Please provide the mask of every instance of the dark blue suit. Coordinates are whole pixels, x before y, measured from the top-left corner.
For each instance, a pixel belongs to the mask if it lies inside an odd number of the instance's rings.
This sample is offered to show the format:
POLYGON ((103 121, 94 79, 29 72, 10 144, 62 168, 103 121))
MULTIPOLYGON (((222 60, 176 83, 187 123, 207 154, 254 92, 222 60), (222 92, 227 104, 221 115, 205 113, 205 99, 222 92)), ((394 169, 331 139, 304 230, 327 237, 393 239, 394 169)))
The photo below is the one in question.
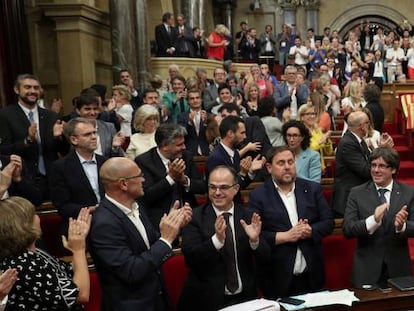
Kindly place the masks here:
POLYGON ((152 227, 141 206, 140 211, 151 247, 147 249, 146 245, 139 232, 127 216, 116 206, 104 197, 100 205, 94 213, 89 238, 90 251, 97 271, 102 291, 101 310, 106 311, 154 311, 157 300, 166 298, 158 293, 163 290, 162 276, 159 269, 163 262, 172 255, 172 251, 166 243, 158 239, 158 235, 152 227))
MULTIPOLYGON (((291 97, 289 94, 289 88, 287 83, 279 83, 274 90, 273 96, 276 102, 276 106, 278 111, 277 117, 282 120, 282 116, 284 108, 290 107, 291 101, 291 97)), ((296 94, 297 102, 297 106, 298 110, 301 105, 306 103, 309 95, 309 88, 303 83, 296 94)))
POLYGON ((298 219, 307 219, 309 224, 312 228, 312 236, 308 239, 301 239, 294 243, 288 243, 275 245, 275 236, 276 232, 285 232, 292 228, 290 220, 285 206, 278 192, 275 187, 272 179, 267 180, 260 186, 251 192, 249 198, 249 209, 257 213, 261 216, 262 224, 262 231, 265 238, 272 247, 271 254, 271 264, 267 267, 263 267, 261 281, 262 289, 265 296, 272 298, 283 297, 289 294, 289 289, 292 283, 294 264, 298 246, 302 252, 307 264, 307 271, 309 274, 309 282, 310 286, 309 291, 321 289, 324 284, 324 269, 321 239, 332 232, 334 225, 332 213, 324 197, 320 184, 313 182, 297 178, 295 182, 295 188, 294 192, 296 199, 298 219))
MULTIPOLYGON (((217 216, 211 204, 206 204, 193 210, 193 217, 191 222, 183 228, 182 237, 182 249, 186 262, 190 269, 180 300, 178 310, 187 310, 214 311, 224 307, 226 274, 226 268, 222 253, 215 248, 211 239, 215 232, 215 223, 217 216)), ((238 267, 242 283, 244 298, 246 300, 257 298, 256 284, 255 263, 254 259, 256 259, 258 265, 269 262, 270 257, 270 248, 264 239, 260 239, 258 248, 254 251, 251 249, 248 238, 239 221, 243 219, 250 224, 251 215, 241 206, 235 205, 234 210, 234 225, 235 231, 238 267)))
POLYGON ((198 136, 195 127, 191 121, 189 121, 189 112, 182 112, 178 117, 178 124, 182 126, 187 129, 187 134, 185 138, 185 143, 187 150, 191 151, 194 155, 198 155, 198 147, 199 145, 203 156, 204 155, 207 156, 210 152, 209 145, 206 138, 206 126, 200 118, 199 132, 198 136))

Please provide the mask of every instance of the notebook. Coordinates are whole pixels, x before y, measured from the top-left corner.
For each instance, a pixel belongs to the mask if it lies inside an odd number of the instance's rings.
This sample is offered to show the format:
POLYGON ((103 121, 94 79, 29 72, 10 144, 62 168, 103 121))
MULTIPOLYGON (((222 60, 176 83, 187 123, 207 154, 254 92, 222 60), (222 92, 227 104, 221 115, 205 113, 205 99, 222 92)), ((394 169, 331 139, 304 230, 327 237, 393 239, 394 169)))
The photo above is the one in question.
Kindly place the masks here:
POLYGON ((388 279, 388 283, 401 291, 405 291, 414 290, 414 277, 410 276, 405 276, 403 277, 399 277, 388 279))

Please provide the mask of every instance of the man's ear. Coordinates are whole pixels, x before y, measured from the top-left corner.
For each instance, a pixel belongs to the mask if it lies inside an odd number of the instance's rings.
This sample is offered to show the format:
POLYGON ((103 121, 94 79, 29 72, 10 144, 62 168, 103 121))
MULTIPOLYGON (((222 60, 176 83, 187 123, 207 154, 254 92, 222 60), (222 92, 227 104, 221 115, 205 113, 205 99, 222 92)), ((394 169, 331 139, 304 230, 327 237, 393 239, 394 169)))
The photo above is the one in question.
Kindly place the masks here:
POLYGON ((269 174, 271 173, 272 165, 271 163, 266 162, 265 165, 267 170, 269 174))
POLYGON ((15 86, 13 89, 14 89, 15 94, 19 94, 19 90, 18 87, 15 86))

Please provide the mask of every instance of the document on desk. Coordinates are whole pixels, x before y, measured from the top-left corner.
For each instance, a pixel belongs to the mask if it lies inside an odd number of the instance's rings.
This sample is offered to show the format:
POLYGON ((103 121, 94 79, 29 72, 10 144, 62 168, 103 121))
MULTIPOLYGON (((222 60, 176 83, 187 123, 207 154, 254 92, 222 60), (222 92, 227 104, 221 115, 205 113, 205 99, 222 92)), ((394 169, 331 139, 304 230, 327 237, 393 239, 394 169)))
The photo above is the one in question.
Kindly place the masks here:
POLYGON ((324 291, 315 293, 303 294, 305 295, 291 296, 294 298, 300 299, 305 301, 305 303, 298 305, 294 305, 282 303, 280 304, 288 311, 301 310, 307 308, 323 306, 327 305, 340 304, 344 305, 351 306, 354 301, 360 301, 354 294, 354 292, 344 289, 345 290, 331 291, 324 291))
POLYGON ((219 310, 220 311, 280 311, 280 304, 275 301, 265 299, 261 298, 263 299, 257 299, 242 303, 230 306, 219 310))

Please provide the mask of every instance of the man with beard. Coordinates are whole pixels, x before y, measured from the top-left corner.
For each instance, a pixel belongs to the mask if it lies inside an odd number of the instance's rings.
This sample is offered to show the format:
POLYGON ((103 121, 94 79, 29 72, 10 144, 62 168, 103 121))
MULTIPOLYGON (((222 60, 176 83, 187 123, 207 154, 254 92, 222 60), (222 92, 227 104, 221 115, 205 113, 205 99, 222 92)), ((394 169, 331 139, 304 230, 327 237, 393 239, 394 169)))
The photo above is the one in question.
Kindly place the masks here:
POLYGON ((206 192, 205 182, 193 161, 193 154, 186 150, 185 141, 186 130, 181 126, 170 123, 160 124, 155 133, 155 139, 157 146, 138 156, 135 161, 141 169, 145 177, 144 187, 145 195, 143 198, 144 205, 148 208, 147 213, 155 229, 157 227, 163 215, 168 212, 177 200, 182 207, 185 203, 189 203, 193 207, 197 205, 194 193, 203 194, 206 192))
POLYGON ((296 177, 295 157, 293 151, 287 146, 272 147, 268 153, 266 166, 271 177, 249 194, 249 208, 260 216, 262 221, 262 234, 271 247, 271 258, 269 266, 262 266, 260 281, 264 296, 273 299, 322 289, 324 282, 324 268, 321 238, 331 234, 334 224, 332 212, 325 199, 320 184, 296 177))
MULTIPOLYGON (((206 162, 206 176, 208 179, 210 173, 216 166, 221 165, 232 167, 238 173, 238 183, 242 189, 246 188, 254 178, 254 173, 262 168, 263 162, 260 155, 253 159, 249 156, 241 160, 239 152, 236 148, 246 139, 246 130, 245 123, 239 116, 229 115, 222 120, 219 127, 221 141, 210 154, 206 162)), ((241 197, 239 191, 234 199, 236 203, 241 203, 241 197)))
POLYGON ((26 165, 31 179, 33 179, 42 194, 43 201, 49 197, 49 192, 47 178, 52 162, 58 158, 58 154, 65 154, 69 147, 62 135, 63 131, 63 122, 59 120, 57 114, 51 111, 43 109, 37 105, 41 90, 40 82, 38 78, 30 74, 22 74, 17 77, 14 90, 18 97, 18 103, 10 105, 0 111, 0 152, 3 154, 15 154, 20 156, 26 165))

